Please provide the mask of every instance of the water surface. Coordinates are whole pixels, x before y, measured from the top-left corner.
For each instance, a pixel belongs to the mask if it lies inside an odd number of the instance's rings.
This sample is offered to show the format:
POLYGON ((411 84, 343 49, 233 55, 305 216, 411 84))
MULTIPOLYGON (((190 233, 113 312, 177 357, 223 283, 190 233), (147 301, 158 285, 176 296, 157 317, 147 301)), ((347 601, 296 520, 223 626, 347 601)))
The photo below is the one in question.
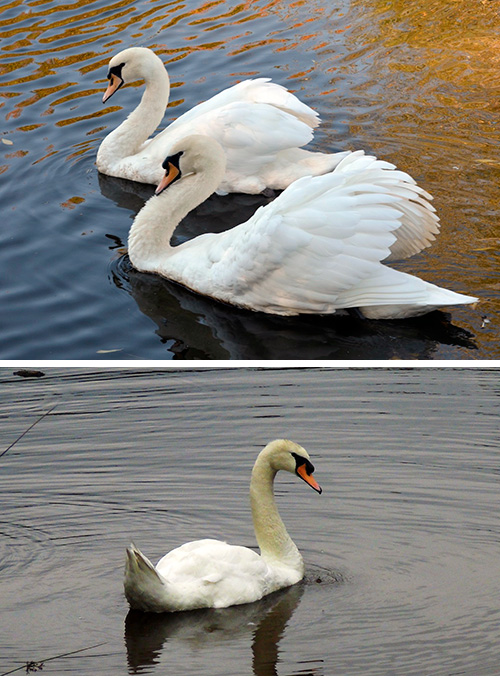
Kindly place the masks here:
MULTIPOLYGON (((497 2, 433 0, 429 3, 368 0, 344 0, 333 7, 316 0, 283 3, 276 0, 186 2, 75 0, 63 4, 50 0, 11 0, 0 7, 0 174, 0 200, 4 216, 0 237, 0 309, 2 316, 0 356, 5 359, 270 359, 499 358, 499 282, 498 43, 500 20, 497 2), (434 195, 443 231, 431 249, 397 266, 434 283, 481 297, 479 309, 460 308, 420 320, 394 323, 355 323, 350 318, 282 320, 240 311, 209 301, 153 276, 137 276, 121 253, 132 220, 153 189, 97 176, 94 160, 100 142, 140 100, 140 85, 123 88, 105 107, 101 103, 109 57, 131 44, 152 47, 168 66, 173 88, 165 123, 227 86, 247 77, 266 76, 286 86, 320 113, 323 123, 312 146, 326 150, 363 149, 398 164, 434 195)), ((179 228, 180 241, 205 231, 223 230, 246 219, 263 200, 246 196, 209 199, 179 228)))
POLYGON ((498 638, 499 519, 498 370, 380 369, 109 371, 47 369, 39 380, 22 380, 3 367, 0 371, 1 453, 55 404, 54 408, 1 457, 0 578, 2 593, 2 633, 0 637, 0 667, 4 673, 33 661, 76 652, 45 663, 44 674, 117 675, 132 673, 171 675, 497 674, 500 661, 498 638), (187 541, 208 536, 251 547, 255 545, 247 496, 250 471, 259 449, 270 440, 284 435, 304 445, 311 455, 324 493, 320 496, 294 477, 281 472, 276 481, 277 501, 285 523, 304 556, 308 575, 303 583, 257 604, 224 610, 176 615, 130 615, 121 589, 125 547, 132 539, 155 562, 168 550, 187 541))

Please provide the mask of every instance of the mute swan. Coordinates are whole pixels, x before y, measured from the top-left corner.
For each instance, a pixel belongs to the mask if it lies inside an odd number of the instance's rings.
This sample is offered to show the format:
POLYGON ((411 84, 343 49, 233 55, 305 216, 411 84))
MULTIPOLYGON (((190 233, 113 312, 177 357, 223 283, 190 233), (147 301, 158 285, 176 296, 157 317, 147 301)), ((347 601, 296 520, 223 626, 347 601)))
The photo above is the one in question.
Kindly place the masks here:
POLYGON ((192 135, 175 144, 164 164, 166 171, 164 179, 136 217, 129 232, 128 249, 130 261, 137 270, 160 274, 204 295, 247 309, 281 315, 294 315, 302 313, 329 314, 343 308, 358 308, 367 318, 398 318, 419 315, 442 306, 476 302, 474 298, 443 289, 412 276, 386 267, 381 261, 390 257, 392 247, 397 251, 405 248, 404 237, 415 221, 432 220, 433 214, 418 188, 406 174, 395 170, 393 166, 357 151, 347 156, 333 172, 317 177, 305 177, 292 184, 271 203, 258 209, 249 220, 223 233, 206 233, 174 247, 170 245, 171 235, 182 218, 215 190, 224 174, 225 156, 222 147, 210 137, 192 135), (397 240, 399 231, 403 231, 402 244, 397 240))
POLYGON ((222 608, 256 601, 277 590, 295 584, 303 578, 305 569, 301 554, 290 537, 280 517, 273 495, 274 477, 280 469, 296 474, 320 494, 321 488, 312 475, 314 469, 306 449, 288 440, 275 440, 267 445, 259 454, 252 470, 250 489, 250 498, 254 528, 261 555, 245 547, 232 545, 211 538, 187 543, 171 551, 161 558, 156 567, 133 545, 127 550, 124 584, 125 594, 131 608, 152 612, 178 611, 205 608, 222 608))
POLYGON ((172 144, 189 134, 200 133, 217 139, 226 152, 227 164, 226 173, 216 190, 220 193, 237 192, 260 193, 266 188, 283 189, 300 176, 322 174, 333 169, 349 152, 330 154, 308 151, 301 148, 312 140, 314 128, 320 123, 318 114, 281 86, 270 82, 268 78, 246 80, 226 89, 205 102, 196 106, 180 117, 153 138, 149 139, 162 120, 169 99, 170 85, 168 74, 160 58, 151 49, 135 47, 123 50, 110 60, 108 76, 110 83, 103 97, 104 104, 123 84, 139 80, 145 80, 146 89, 139 105, 124 122, 104 139, 98 151, 96 163, 99 171, 108 175, 156 185, 161 179, 161 164, 172 144))

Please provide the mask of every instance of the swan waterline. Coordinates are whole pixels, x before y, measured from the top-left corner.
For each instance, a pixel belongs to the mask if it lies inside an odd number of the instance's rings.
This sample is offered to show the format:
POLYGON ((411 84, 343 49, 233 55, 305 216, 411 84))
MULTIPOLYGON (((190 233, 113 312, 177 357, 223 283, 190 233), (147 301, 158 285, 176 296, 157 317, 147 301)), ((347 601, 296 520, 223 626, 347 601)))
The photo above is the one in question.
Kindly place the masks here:
POLYGON ((197 133, 213 137, 221 144, 226 154, 226 171, 216 189, 218 193, 239 192, 257 194, 268 189, 283 189, 298 178, 307 175, 317 175, 330 171, 350 152, 326 153, 311 151, 302 148, 312 140, 314 131, 320 121, 317 113, 282 86, 271 82, 269 78, 259 78, 242 81, 187 111, 155 136, 151 137, 163 119, 170 95, 170 80, 162 61, 152 50, 142 47, 132 47, 119 52, 110 60, 108 73, 109 85, 103 97, 104 104, 123 85, 140 80, 145 81, 145 90, 139 105, 118 127, 105 137, 98 150, 96 162, 98 170, 105 174, 144 183, 157 184, 161 177, 161 164, 172 144, 188 134, 197 133))
POLYGON ((332 172, 316 177, 305 177, 294 182, 272 202, 259 208, 249 220, 223 233, 204 233, 177 246, 170 245, 171 234, 185 216, 214 192, 225 172, 225 152, 214 139, 200 135, 192 135, 175 144, 164 164, 164 178, 134 220, 128 237, 128 255, 133 266, 139 271, 157 273, 203 295, 244 309, 286 316, 305 314, 332 314, 341 309, 357 309, 368 319, 391 319, 417 316, 445 306, 476 303, 477 298, 450 291, 389 267, 382 263, 426 247, 433 238, 436 217, 424 193, 408 175, 395 169, 393 165, 366 155, 361 151, 349 154, 332 172))
POLYGON ((248 548, 212 539, 189 542, 167 553, 155 566, 133 545, 127 549, 124 583, 125 594, 131 608, 156 613, 209 608, 223 608, 257 601, 269 594, 299 582, 304 578, 305 568, 303 558, 288 533, 278 511, 274 497, 273 488, 275 476, 281 470, 296 474, 318 493, 323 492, 313 476, 314 467, 306 450, 290 440, 280 439, 268 444, 259 454, 252 470, 250 486, 250 500, 255 534, 261 555, 248 548))

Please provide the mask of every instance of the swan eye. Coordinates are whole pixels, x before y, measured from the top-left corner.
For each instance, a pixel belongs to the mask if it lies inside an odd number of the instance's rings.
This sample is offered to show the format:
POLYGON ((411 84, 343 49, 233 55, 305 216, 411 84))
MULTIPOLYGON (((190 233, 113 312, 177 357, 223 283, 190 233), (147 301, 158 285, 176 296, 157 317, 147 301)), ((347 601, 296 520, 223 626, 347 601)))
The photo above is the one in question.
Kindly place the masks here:
POLYGON ((112 67, 109 69, 107 77, 110 81, 111 80, 113 75, 119 78, 122 82, 123 84, 122 70, 125 65, 124 61, 120 65, 112 67))
POLYGON ((109 98, 124 84, 124 80, 122 76, 122 69, 125 64, 123 63, 118 66, 110 67, 108 74, 109 84, 106 91, 103 96, 102 103, 106 103, 109 98))
POLYGON ((305 470, 308 475, 310 475, 314 472, 315 468, 313 464, 306 458, 301 456, 296 453, 291 453, 294 458, 296 462, 296 473, 298 468, 305 465, 305 470))
POLYGON ((319 493, 321 494, 322 490, 321 488, 314 478, 312 474, 314 471, 314 467, 312 463, 307 459, 295 453, 291 453, 295 460, 296 464, 295 473, 311 487, 319 493))
POLYGON ((167 170, 168 169, 168 165, 171 164, 179 170, 179 166, 180 158, 183 154, 185 152, 181 151, 173 155, 167 157, 162 164, 163 169, 167 170))

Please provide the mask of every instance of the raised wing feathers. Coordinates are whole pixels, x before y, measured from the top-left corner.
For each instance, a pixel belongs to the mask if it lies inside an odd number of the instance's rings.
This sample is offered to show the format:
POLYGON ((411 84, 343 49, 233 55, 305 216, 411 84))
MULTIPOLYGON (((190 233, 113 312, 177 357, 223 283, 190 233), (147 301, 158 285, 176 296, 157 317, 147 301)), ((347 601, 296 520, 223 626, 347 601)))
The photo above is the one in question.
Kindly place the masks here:
POLYGON ((283 192, 275 201, 257 211, 250 220, 225 233, 201 237, 185 245, 190 249, 199 247, 199 258, 191 251, 192 260, 198 264, 205 258, 205 266, 197 281, 197 290, 209 285, 214 296, 247 306, 273 312, 331 312, 336 308, 339 295, 377 272, 381 261, 390 255, 390 249, 396 238, 394 232, 400 227, 403 214, 400 203, 407 198, 398 193, 398 182, 386 181, 386 174, 393 171, 387 164, 358 152, 352 154, 333 172, 323 176, 300 179, 283 192))
MULTIPOLYGON (((216 139, 224 149, 226 158, 226 176, 234 190, 237 186, 240 191, 258 193, 266 187, 266 169, 275 163, 280 152, 290 149, 297 149, 308 144, 313 139, 313 130, 310 126, 293 115, 266 103, 258 103, 250 104, 245 101, 230 103, 222 107, 208 109, 199 115, 191 115, 198 107, 189 112, 187 121, 182 116, 157 136, 153 140, 145 149, 145 153, 150 156, 151 162, 161 168, 161 164, 172 146, 185 136, 195 133, 216 139)), ((294 169, 286 167, 282 170, 286 173, 294 169)), ((224 184, 221 193, 228 188, 224 184)))
POLYGON ((266 104, 280 109, 300 120, 312 128, 318 127, 320 120, 319 115, 296 97, 283 86, 271 82, 269 78, 258 78, 245 80, 216 94, 208 100, 195 106, 171 124, 170 128, 192 121, 196 118, 234 103, 243 102, 249 104, 266 104))

